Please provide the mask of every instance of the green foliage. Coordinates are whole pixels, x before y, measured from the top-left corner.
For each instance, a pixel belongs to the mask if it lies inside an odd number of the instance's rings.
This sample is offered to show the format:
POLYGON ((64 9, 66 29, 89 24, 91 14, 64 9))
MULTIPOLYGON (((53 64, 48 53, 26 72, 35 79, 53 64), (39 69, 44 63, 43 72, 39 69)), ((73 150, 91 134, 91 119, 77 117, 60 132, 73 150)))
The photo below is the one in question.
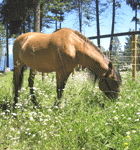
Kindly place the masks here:
POLYGON ((62 22, 64 21, 66 13, 70 12, 70 2, 65 0, 58 0, 60 1, 56 0, 55 1, 53 0, 51 1, 49 1, 51 2, 47 4, 48 9, 49 13, 48 13, 47 17, 50 18, 55 21, 56 30, 57 30, 57 21, 58 21, 60 22, 60 26, 58 28, 61 28, 61 22, 62 22))
POLYGON ((1 14, 1 19, 3 23, 3 24, 7 24, 8 22, 10 33, 13 34, 18 33, 19 31, 19 27, 20 29, 21 25, 23 22, 28 11, 28 9, 32 9, 29 7, 34 6, 33 1, 29 1, 31 2, 29 4, 27 0, 22 1, 24 0, 21 0, 17 1, 13 0, 11 1, 6 1, 6 3, 2 3, 0 8, 1 14))
MULTIPOLYGON (((133 10, 137 11, 137 8, 139 11, 140 7, 140 1, 132 0, 126 0, 126 4, 129 5, 130 5, 130 6, 133 10)), ((132 22, 133 21, 137 22, 140 21, 138 17, 137 19, 137 16, 135 16, 132 18, 132 22)))
MULTIPOLYGON (((133 46, 132 40, 134 40, 132 39, 132 35, 129 35, 128 37, 126 37, 126 41, 124 46, 124 56, 127 56, 127 58, 125 59, 127 62, 130 62, 133 59, 131 57, 133 53, 133 51, 132 51, 132 46, 133 46), (128 57, 129 56, 129 57, 128 57)), ((131 31, 131 29, 129 31, 131 31)))
POLYGON ((119 37, 113 37, 112 47, 111 56, 111 60, 114 62, 115 66, 119 68, 119 66, 123 63, 119 62, 121 61, 121 56, 122 52, 121 48, 121 44, 118 38, 119 37))
POLYGON ((113 40, 112 47, 114 51, 114 55, 116 52, 117 51, 121 51, 121 44, 118 38, 119 37, 113 37, 113 40))
POLYGON ((90 0, 83 0, 85 1, 81 0, 72 0, 71 3, 71 10, 75 11, 73 12, 78 12, 78 14, 77 19, 78 17, 81 21, 81 24, 78 25, 81 26, 85 24, 86 25, 90 26, 92 21, 95 20, 95 16, 96 18, 95 13, 96 15, 95 10, 95 5, 96 7, 95 2, 96 1, 90 0))
POLYGON ((131 6, 133 10, 136 10, 137 8, 140 9, 140 2, 136 0, 126 0, 126 4, 131 6))
MULTIPOLYGON (((70 77, 66 86, 62 100, 62 108, 56 107, 52 107, 56 96, 55 86, 56 88, 55 74, 50 72, 42 84, 41 75, 36 75, 35 82, 35 95, 37 95, 37 100, 42 107, 34 109, 29 94, 28 81, 29 71, 26 70, 23 87, 20 94, 19 102, 15 111, 9 107, 5 110, 0 109, 0 132, 1 130, 0 138, 1 140, 0 149, 64 149, 76 150, 99 149, 119 149, 123 150, 128 148, 134 150, 140 149, 139 140, 140 142, 140 122, 139 118, 140 112, 140 99, 139 101, 140 93, 140 74, 137 75, 137 82, 132 81, 131 72, 121 72, 123 82, 121 89, 121 97, 118 101, 112 102, 107 99, 99 90, 97 85, 93 86, 92 82, 88 80, 85 72, 80 73, 76 72, 76 76, 74 78, 70 77), (65 102, 67 97, 67 103, 65 102)), ((12 82, 12 71, 4 76, 0 77, 0 103, 13 103, 12 82)))

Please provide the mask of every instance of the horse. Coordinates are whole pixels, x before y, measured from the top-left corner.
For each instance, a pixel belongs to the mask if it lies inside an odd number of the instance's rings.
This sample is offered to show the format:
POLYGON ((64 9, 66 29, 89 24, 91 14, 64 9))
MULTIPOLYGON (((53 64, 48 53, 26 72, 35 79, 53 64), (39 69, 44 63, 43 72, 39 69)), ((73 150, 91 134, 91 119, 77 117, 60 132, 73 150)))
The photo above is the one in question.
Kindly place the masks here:
POLYGON ((14 43, 13 50, 13 54, 14 70, 13 74, 14 90, 14 106, 18 101, 18 96, 19 96, 18 92, 21 88, 23 79, 23 74, 26 66, 30 67, 30 72, 28 80, 30 89, 30 92, 32 96, 31 100, 37 107, 38 105, 33 89, 35 73, 37 71, 45 73, 56 72, 56 85, 57 99, 55 105, 59 105, 61 103, 60 100, 68 78, 71 73, 75 67, 79 64, 88 68, 92 72, 99 78, 99 89, 104 92, 105 95, 110 99, 117 99, 120 92, 120 86, 122 81, 120 74, 118 70, 112 63, 109 59, 105 57, 105 56, 98 47, 93 44, 90 40, 79 32, 75 30, 68 28, 63 28, 50 34, 46 34, 34 32, 25 33, 16 38, 14 43))

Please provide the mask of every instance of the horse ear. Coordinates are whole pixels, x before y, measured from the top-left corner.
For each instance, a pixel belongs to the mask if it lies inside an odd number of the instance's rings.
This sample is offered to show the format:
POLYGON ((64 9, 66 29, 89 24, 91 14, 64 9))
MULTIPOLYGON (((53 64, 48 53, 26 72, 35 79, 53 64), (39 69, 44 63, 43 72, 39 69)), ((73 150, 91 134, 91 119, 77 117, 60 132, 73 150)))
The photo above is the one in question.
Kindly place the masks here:
POLYGON ((113 69, 113 65, 112 62, 109 62, 108 67, 112 70, 113 69))
POLYGON ((105 74, 105 78, 109 76, 111 73, 113 66, 112 61, 111 63, 110 61, 108 65, 109 69, 106 75, 105 74))

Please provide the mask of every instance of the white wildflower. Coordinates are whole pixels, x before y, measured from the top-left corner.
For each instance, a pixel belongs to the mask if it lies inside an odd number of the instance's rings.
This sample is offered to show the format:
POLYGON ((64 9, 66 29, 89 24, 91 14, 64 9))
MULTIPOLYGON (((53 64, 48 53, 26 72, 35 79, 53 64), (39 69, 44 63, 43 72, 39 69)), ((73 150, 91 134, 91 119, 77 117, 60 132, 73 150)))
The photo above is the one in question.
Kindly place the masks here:
POLYGON ((117 120, 118 118, 119 117, 115 116, 114 119, 117 120))
POLYGON ((128 132, 126 132, 127 135, 131 135, 130 134, 129 130, 128 132))
POLYGON ((132 133, 135 133, 136 131, 137 130, 132 130, 132 133))

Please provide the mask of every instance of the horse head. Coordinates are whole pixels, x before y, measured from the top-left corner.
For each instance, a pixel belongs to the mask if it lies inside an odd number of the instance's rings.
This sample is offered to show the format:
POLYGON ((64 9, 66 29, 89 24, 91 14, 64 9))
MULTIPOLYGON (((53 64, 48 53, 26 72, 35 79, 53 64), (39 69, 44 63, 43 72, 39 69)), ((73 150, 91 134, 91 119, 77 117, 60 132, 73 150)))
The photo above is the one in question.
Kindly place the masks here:
POLYGON ((104 78, 99 80, 99 86, 100 90, 102 90, 108 98, 113 99, 114 99, 118 98, 120 91, 120 86, 122 81, 121 78, 120 74, 117 68, 113 66, 112 62, 109 62, 108 67, 108 69, 105 76, 104 77, 104 78))

